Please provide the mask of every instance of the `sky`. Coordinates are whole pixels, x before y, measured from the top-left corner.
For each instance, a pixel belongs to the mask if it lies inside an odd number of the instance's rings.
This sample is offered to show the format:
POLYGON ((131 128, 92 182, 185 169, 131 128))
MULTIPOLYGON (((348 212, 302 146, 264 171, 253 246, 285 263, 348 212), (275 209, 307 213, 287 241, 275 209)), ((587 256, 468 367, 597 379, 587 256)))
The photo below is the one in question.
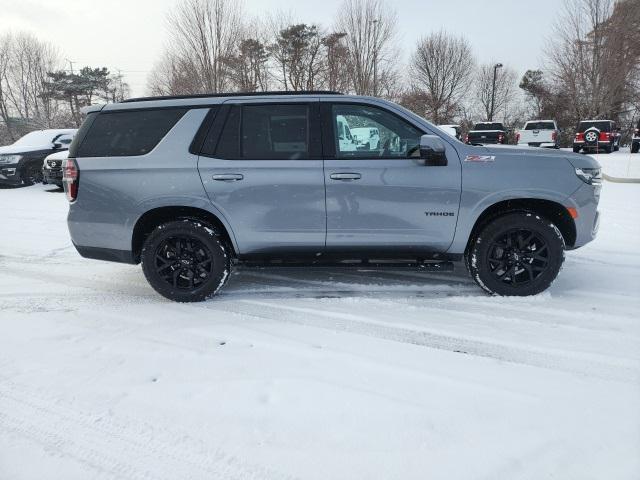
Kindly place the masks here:
MULTIPOLYGON (((105 66, 114 71, 120 70, 131 87, 133 96, 146 95, 147 75, 160 56, 167 39, 166 14, 177 4, 178 0, 24 0, 0 0, 0 35, 7 32, 29 31, 41 39, 49 41, 57 47, 68 69, 71 61, 74 69, 84 66, 105 66)), ((542 60, 541 54, 562 0, 536 0, 535 5, 519 0, 398 0, 390 2, 398 12, 398 44, 403 61, 408 61, 417 39, 439 29, 466 36, 480 62, 500 62, 521 74, 528 69, 540 67, 542 60)), ((297 0, 244 0, 244 12, 249 16, 259 18, 270 12, 284 11, 292 14, 296 21, 331 26, 342 0, 297 0)))

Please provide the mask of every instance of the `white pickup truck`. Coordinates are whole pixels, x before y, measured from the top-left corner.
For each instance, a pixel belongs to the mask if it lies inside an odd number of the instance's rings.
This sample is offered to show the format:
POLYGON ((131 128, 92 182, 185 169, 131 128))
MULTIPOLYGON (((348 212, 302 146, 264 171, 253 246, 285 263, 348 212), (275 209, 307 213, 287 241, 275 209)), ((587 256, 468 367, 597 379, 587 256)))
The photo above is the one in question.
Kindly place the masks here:
POLYGON ((524 127, 516 132, 516 141, 517 145, 540 147, 559 148, 559 136, 560 132, 558 128, 557 123, 553 120, 533 120, 525 123, 524 127))

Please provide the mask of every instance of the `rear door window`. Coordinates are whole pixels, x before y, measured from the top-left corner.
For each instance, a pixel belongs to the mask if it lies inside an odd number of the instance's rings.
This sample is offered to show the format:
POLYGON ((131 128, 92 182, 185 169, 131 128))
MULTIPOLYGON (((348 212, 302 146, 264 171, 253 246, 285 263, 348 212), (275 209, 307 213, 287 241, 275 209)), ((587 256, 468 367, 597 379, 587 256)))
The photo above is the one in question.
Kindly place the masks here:
POLYGON ((155 109, 131 111, 103 112, 95 116, 89 129, 75 153, 75 157, 137 156, 147 154, 154 148, 185 113, 188 109, 172 108, 170 109, 155 109))
POLYGON ((241 144, 242 159, 295 159, 309 157, 309 105, 245 105, 242 109, 241 144))

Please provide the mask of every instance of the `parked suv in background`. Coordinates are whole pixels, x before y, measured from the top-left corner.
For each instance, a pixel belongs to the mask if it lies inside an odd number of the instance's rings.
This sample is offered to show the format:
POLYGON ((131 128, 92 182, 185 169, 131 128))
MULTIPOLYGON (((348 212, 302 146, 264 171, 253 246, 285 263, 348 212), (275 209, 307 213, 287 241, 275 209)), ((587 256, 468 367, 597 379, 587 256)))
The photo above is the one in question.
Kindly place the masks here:
POLYGON ((581 151, 599 153, 609 153, 619 150, 621 136, 614 121, 608 120, 590 120, 580 122, 577 128, 573 144, 573 151, 577 153, 581 151))
POLYGON ((60 150, 45 157, 42 168, 43 180, 43 184, 52 184, 62 188, 62 164, 64 159, 68 158, 68 150, 60 150))
POLYGON ((555 121, 553 120, 535 120, 526 122, 522 130, 516 131, 516 141, 517 145, 539 147, 559 148, 559 134, 560 132, 555 121))
POLYGON ((555 279, 563 262, 565 250, 579 247, 594 239, 598 226, 597 206, 600 192, 600 165, 591 157, 541 149, 469 146, 460 142, 432 124, 396 104, 379 99, 322 92, 257 94, 146 98, 91 108, 65 160, 63 181, 70 204, 68 224, 73 243, 81 255, 91 258, 141 264, 145 275, 154 289, 167 298, 181 302, 205 300, 226 283, 233 265, 327 265, 368 269, 383 266, 441 269, 463 258, 473 278, 485 291, 503 295, 532 295, 545 290, 555 279), (345 125, 365 126, 380 131, 379 151, 357 150, 346 140, 345 125))
POLYGON ((22 185, 31 185, 42 180, 42 171, 43 159, 52 152, 68 149, 76 129, 49 129, 30 132, 11 145, 0 147, 0 184, 17 186, 22 185))
POLYGON ((478 145, 491 144, 507 144, 507 130, 501 122, 481 122, 476 124, 472 130, 468 132, 465 143, 478 145))
POLYGON ((639 120, 633 134, 631 146, 631 153, 638 153, 640 150, 640 120, 639 120))

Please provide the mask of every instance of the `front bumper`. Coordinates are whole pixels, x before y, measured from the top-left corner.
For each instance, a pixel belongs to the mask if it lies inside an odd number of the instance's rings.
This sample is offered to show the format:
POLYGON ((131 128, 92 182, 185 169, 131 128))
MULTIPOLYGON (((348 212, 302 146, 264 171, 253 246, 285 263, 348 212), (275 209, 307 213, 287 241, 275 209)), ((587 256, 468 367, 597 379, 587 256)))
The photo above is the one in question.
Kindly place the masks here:
POLYGON ((15 164, 0 164, 0 184, 5 185, 18 185, 22 184, 22 179, 20 171, 19 164, 17 163, 15 164))
POLYGON ((62 186, 62 169, 55 169, 43 168, 43 179, 44 183, 49 184, 54 184, 60 187, 62 186))
POLYGON ((578 248, 587 244, 596 238, 599 228, 601 216, 598 207, 602 185, 598 184, 589 185, 585 183, 568 199, 569 205, 576 209, 578 217, 574 219, 576 230, 576 240, 572 248, 578 248))

